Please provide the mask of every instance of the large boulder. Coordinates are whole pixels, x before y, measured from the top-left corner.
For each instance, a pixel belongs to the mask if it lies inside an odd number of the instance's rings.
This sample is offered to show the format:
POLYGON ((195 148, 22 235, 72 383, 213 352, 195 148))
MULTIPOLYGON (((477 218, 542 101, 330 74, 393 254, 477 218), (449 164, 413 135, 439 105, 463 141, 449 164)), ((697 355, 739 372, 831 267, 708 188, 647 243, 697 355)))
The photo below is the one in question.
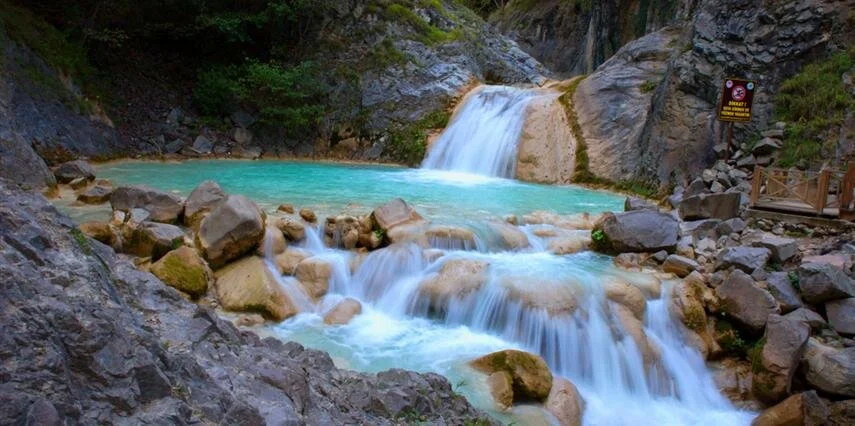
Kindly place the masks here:
POLYGON ((807 382, 816 389, 827 393, 851 398, 855 396, 855 347, 837 348, 825 345, 813 337, 808 340, 807 349, 803 357, 803 366, 807 382))
POLYGON ((513 385, 513 377, 506 371, 497 371, 487 376, 487 384, 494 400, 500 409, 505 410, 509 409, 513 404, 514 400, 513 385))
POLYGON ((825 304, 828 321, 832 328, 839 333, 845 335, 855 335, 855 298, 848 298, 828 302, 825 304))
POLYGON ((560 426, 581 426, 581 421, 584 409, 584 402, 575 386, 569 381, 563 378, 558 377, 554 377, 552 387, 545 403, 544 408, 556 418, 560 426))
POLYGON ((714 290, 720 301, 720 309, 756 333, 762 331, 769 315, 779 313, 779 307, 773 296, 767 291, 756 285, 752 277, 740 270, 735 270, 714 290))
POLYGON ((213 281, 213 274, 207 264, 192 247, 183 246, 169 252, 151 266, 150 271, 167 284, 193 297, 203 296, 213 281))
POLYGON ((669 312, 677 318, 687 329, 686 337, 689 343, 703 354, 706 359, 714 349, 716 345, 715 340, 707 327, 707 315, 705 310, 702 285, 704 286, 702 279, 697 279, 697 272, 684 279, 674 285, 669 301, 669 312))
POLYGON ((768 319, 759 358, 755 364, 753 383, 753 392, 757 398, 769 404, 777 403, 789 394, 793 377, 797 369, 810 334, 810 327, 802 322, 773 314, 768 319))
POLYGON ((527 400, 544 401, 548 396, 553 384, 553 377, 545 361, 537 355, 517 350, 502 350, 481 357, 471 362, 472 366, 480 371, 490 374, 502 371, 509 373, 512 379, 514 401, 527 400))
POLYGON ((786 314, 785 317, 801 322, 809 326, 813 330, 819 330, 828 326, 828 324, 822 316, 807 308, 803 307, 786 314))
POLYGON ((833 300, 841 299, 851 297, 855 297, 855 286, 852 279, 848 277, 843 270, 829 264, 812 263, 808 263, 800 266, 797 272, 799 280, 799 286, 803 299, 810 304, 818 304, 833 300))
POLYGON ((713 218, 723 220, 727 220, 738 216, 740 205, 740 193, 717 193, 715 194, 702 194, 691 196, 686 198, 679 204, 678 213, 683 220, 693 220, 713 218))
POLYGON ((438 273, 432 275, 419 284, 420 293, 429 298, 431 305, 436 308, 444 306, 450 298, 461 298, 480 290, 487 280, 487 269, 489 265, 487 262, 470 259, 452 259, 443 263, 438 273))
POLYGON ((252 201, 242 195, 230 195, 202 219, 196 238, 196 245, 213 268, 218 268, 252 250, 256 248, 263 238, 264 234, 264 222, 259 209, 252 201))
POLYGON ((190 194, 184 203, 184 224, 187 226, 196 226, 201 221, 203 217, 228 196, 225 192, 215 181, 207 180, 199 184, 190 194))
POLYGON ((174 249, 178 248, 183 244, 185 235, 182 229, 176 226, 168 224, 151 222, 144 222, 129 232, 130 238, 125 239, 122 245, 123 251, 142 257, 151 257, 152 261, 156 261, 161 257, 174 249))
POLYGON ((425 230, 424 233, 431 247, 446 250, 476 250, 478 245, 476 236, 474 232, 468 229, 459 226, 439 225, 432 225, 425 230))
POLYGON ((626 281, 616 277, 610 277, 605 279, 603 286, 605 295, 607 299, 624 306, 631 311, 634 316, 640 320, 643 320, 646 307, 646 300, 642 290, 626 281))
POLYGON ((372 215, 377 225, 381 230, 386 231, 396 226, 406 223, 422 220, 422 217, 410 206, 403 199, 396 198, 379 207, 375 208, 372 215))
POLYGON ((829 414, 828 408, 821 398, 812 390, 805 392, 793 395, 776 405, 763 411, 759 416, 752 421, 752 426, 783 426, 787 425, 812 426, 821 426, 826 425, 829 414))
POLYGON ((89 163, 83 160, 74 160, 58 165, 53 172, 57 182, 60 183, 66 184, 78 178, 82 178, 86 180, 92 180, 96 177, 93 169, 89 163))
POLYGON ((149 212, 151 221, 170 223, 177 221, 183 210, 183 204, 181 199, 177 196, 142 185, 135 186, 126 186, 117 188, 110 196, 110 202, 113 210, 128 211, 137 208, 143 209, 149 212))
POLYGON ((564 279, 557 278, 535 277, 523 275, 503 275, 498 284, 505 289, 508 300, 519 302, 525 309, 541 310, 552 316, 558 316, 569 315, 575 312, 579 305, 579 301, 576 292, 577 285, 564 279))
POLYGON ((324 296, 329 290, 330 280, 333 273, 333 265, 328 261, 319 257, 310 257, 298 263, 295 269, 294 275, 303 287, 308 295, 316 300, 324 296))
POLYGON ((358 300, 351 298, 345 298, 324 315, 324 323, 330 325, 343 325, 348 323, 356 316, 362 312, 362 305, 358 300))
POLYGON ((279 229, 289 241, 299 241, 305 238, 305 225, 297 219, 290 217, 282 217, 274 220, 273 225, 279 229))
POLYGON ((767 289, 778 302, 782 312, 785 313, 790 312, 803 306, 802 302, 797 291, 790 280, 790 275, 786 272, 773 272, 768 275, 766 279, 767 289))
POLYGON ((118 246, 117 241, 119 237, 118 232, 109 223, 96 221, 91 221, 80 224, 77 228, 84 234, 104 244, 114 247, 118 246))
POLYGON ((760 247, 746 247, 740 246, 738 247, 729 247, 722 250, 718 253, 716 261, 716 270, 726 269, 732 267, 736 268, 749 274, 766 265, 771 255, 770 250, 760 247))
POLYGON ((672 251, 676 248, 679 228, 678 223, 672 216, 652 210, 639 210, 635 211, 614 214, 610 213, 605 214, 600 222, 595 228, 592 234, 594 248, 598 250, 615 253, 634 252, 656 252, 662 250, 672 251))
POLYGON ((624 204, 624 211, 649 210, 658 210, 656 205, 644 199, 636 197, 626 197, 624 204))
POLYGON ((262 258, 253 256, 235 262, 216 272, 216 293, 221 306, 225 309, 233 311, 259 313, 270 319, 281 321, 296 314, 297 310, 285 291, 268 269, 262 258))

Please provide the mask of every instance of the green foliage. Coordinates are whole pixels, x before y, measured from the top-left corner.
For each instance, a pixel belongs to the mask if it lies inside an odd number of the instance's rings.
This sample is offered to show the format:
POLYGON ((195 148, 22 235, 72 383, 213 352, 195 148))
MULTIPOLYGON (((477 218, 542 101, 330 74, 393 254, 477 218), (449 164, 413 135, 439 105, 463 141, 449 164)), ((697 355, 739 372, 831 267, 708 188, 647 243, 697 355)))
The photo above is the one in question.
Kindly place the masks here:
POLYGON ((592 242, 591 247, 596 251, 603 253, 611 253, 613 250, 613 246, 610 240, 607 236, 602 229, 594 229, 591 234, 592 242))
POLYGON ((407 126, 399 127, 391 131, 389 137, 389 142, 386 148, 386 154, 390 156, 393 160, 412 166, 418 165, 424 157, 426 150, 426 141, 429 130, 445 128, 451 115, 445 110, 438 110, 427 115, 420 120, 407 126))
POLYGON ((777 165, 788 167, 822 162, 825 158, 829 158, 847 112, 855 110, 855 98, 847 92, 841 76, 855 66, 855 48, 848 51, 838 53, 824 60, 808 65, 798 74, 784 81, 781 85, 775 99, 776 110, 775 115, 777 119, 787 123, 784 141, 777 165))
POLYGON ((428 45, 434 45, 459 40, 463 35, 461 29, 455 29, 451 31, 444 31, 429 23, 417 15, 411 8, 398 3, 392 3, 386 7, 385 12, 386 16, 391 20, 404 22, 410 25, 417 33, 419 41, 428 45))
POLYGON ((762 354, 763 348, 766 342, 766 338, 763 337, 747 350, 747 358, 751 363, 753 372, 756 373, 762 372, 763 368, 762 363, 762 354))
POLYGON ((790 282, 796 290, 800 290, 800 280, 798 275, 795 271, 791 271, 787 273, 787 277, 790 282))
POLYGON ((646 81, 640 85, 639 88, 642 93, 647 93, 651 92, 656 89, 657 85, 658 87, 658 82, 652 81, 646 81))
POLYGON ((223 116, 237 106, 242 106, 259 112, 263 121, 269 124, 283 127, 290 136, 306 135, 317 128, 319 118, 324 111, 322 104, 324 93, 323 85, 318 79, 319 72, 312 62, 304 62, 292 67, 288 67, 275 63, 250 62, 241 66, 216 67, 200 73, 194 92, 194 100, 202 112, 210 116, 223 116))
POLYGON ((92 251, 89 241, 86 235, 79 229, 79 228, 75 227, 70 230, 70 233, 73 239, 78 246, 86 255, 91 255, 92 251))
POLYGON ((716 322, 715 333, 716 341, 720 344, 723 350, 730 354, 737 356, 744 356, 749 348, 749 344, 744 340, 737 329, 728 321, 724 319, 720 319, 716 322))
POLYGON ((371 51, 371 65, 381 68, 386 68, 392 65, 406 63, 409 59, 407 55, 399 50, 390 39, 384 39, 380 44, 371 51))

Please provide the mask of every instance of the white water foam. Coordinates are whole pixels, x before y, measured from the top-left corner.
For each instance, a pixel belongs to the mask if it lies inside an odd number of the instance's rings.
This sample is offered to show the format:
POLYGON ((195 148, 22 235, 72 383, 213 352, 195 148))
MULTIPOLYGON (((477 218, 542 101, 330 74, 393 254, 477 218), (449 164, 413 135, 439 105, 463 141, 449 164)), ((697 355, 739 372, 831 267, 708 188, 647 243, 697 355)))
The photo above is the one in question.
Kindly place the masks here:
POLYGON ((433 146, 422 164, 422 168, 443 170, 495 177, 513 178, 515 173, 517 145, 526 117, 525 110, 529 103, 539 93, 532 89, 521 89, 504 86, 483 86, 471 95, 433 146))

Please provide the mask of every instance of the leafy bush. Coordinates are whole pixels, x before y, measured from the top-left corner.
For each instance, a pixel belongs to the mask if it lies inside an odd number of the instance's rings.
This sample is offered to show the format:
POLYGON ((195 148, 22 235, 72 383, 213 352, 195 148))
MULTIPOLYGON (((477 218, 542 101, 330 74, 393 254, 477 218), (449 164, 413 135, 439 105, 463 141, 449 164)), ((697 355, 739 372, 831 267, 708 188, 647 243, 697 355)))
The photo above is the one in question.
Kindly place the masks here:
POLYGON ((426 152, 426 142, 428 130, 444 128, 447 124, 451 114, 444 110, 438 110, 427 115, 420 120, 407 126, 400 127, 391 131, 389 137, 389 141, 385 153, 395 160, 402 163, 412 166, 418 165, 424 157, 426 152))
POLYGON ((855 66, 855 48, 849 51, 838 53, 822 61, 808 65, 798 74, 788 79, 782 83, 776 96, 776 118, 787 123, 784 140, 778 164, 784 167, 790 167, 802 163, 806 165, 817 163, 829 158, 835 142, 839 136, 839 131, 844 122, 846 112, 855 110, 855 98, 848 94, 841 76, 855 66))
POLYGON ((213 116, 223 116, 238 106, 259 112, 263 122, 271 125, 283 127, 289 136, 300 136, 309 134, 317 128, 319 118, 324 111, 323 105, 324 89, 318 78, 319 72, 312 62, 304 62, 292 67, 288 67, 275 63, 250 62, 242 66, 217 67, 200 73, 194 92, 194 98, 197 105, 205 114, 213 116))

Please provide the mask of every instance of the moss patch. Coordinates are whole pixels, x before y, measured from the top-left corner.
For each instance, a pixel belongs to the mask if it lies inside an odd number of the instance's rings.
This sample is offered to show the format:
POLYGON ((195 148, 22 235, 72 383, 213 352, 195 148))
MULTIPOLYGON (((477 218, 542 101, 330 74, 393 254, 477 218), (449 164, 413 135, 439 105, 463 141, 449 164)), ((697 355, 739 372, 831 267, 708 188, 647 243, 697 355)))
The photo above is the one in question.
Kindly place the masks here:
POLYGON ((385 153, 395 161, 412 166, 418 165, 424 157, 426 152, 426 142, 429 131, 444 128, 448 123, 451 114, 445 109, 432 112, 420 120, 405 126, 400 126, 390 131, 388 144, 385 153))
MULTIPOLYGON (((210 273, 200 259, 196 258, 195 253, 180 253, 176 250, 166 255, 152 266, 151 272, 159 278, 171 286, 184 292, 194 297, 202 296, 207 290, 210 277, 210 273)), ((192 249, 188 248, 186 250, 192 251, 192 249)))

